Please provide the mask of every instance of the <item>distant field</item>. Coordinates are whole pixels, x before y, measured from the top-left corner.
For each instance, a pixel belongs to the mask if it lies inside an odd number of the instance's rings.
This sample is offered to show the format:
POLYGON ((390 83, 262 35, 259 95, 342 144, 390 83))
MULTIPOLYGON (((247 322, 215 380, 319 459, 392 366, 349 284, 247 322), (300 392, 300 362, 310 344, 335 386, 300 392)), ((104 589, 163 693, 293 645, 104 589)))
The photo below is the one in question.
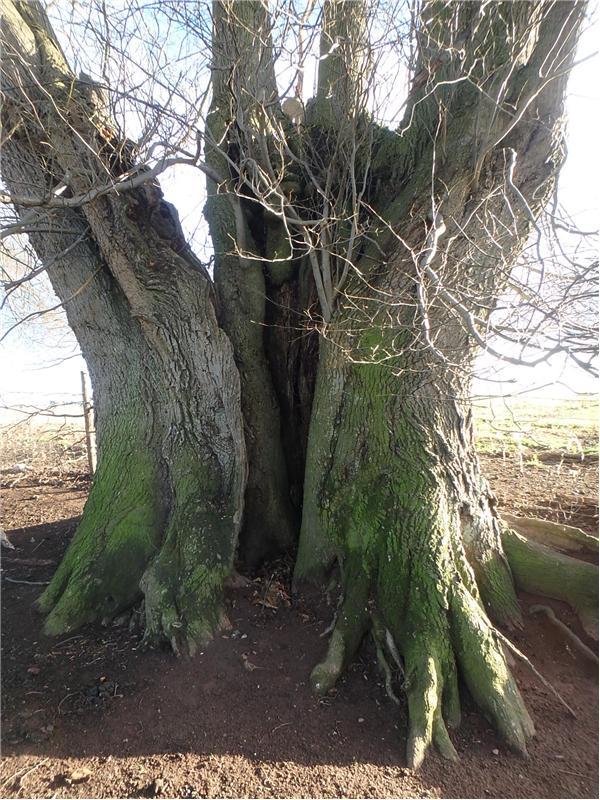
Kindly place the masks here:
MULTIPOLYGON (((478 401, 473 405, 478 448, 481 453, 492 454, 516 455, 529 460, 544 452, 578 456, 598 456, 598 401, 594 396, 573 400, 514 399, 490 399, 478 401)), ((83 426, 81 422, 73 423, 62 420, 43 421, 38 417, 21 424, 0 425, 0 468, 4 473, 14 465, 25 465, 38 474, 87 470, 83 426)))
POLYGON ((478 448, 482 453, 519 453, 530 456, 546 451, 583 456, 598 455, 598 397, 586 396, 578 399, 566 400, 533 398, 521 399, 515 398, 478 400, 474 405, 474 414, 478 448))

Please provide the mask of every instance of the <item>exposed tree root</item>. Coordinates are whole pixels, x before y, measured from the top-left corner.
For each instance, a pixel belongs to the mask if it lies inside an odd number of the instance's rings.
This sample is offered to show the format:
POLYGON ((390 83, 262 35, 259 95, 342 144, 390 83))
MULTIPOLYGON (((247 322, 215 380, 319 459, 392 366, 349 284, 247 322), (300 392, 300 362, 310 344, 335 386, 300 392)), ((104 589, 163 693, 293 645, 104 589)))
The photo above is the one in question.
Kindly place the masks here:
POLYGON ((78 529, 49 586, 38 601, 39 609, 48 614, 44 630, 51 635, 69 632, 86 623, 100 620, 107 623, 144 599, 145 641, 151 645, 168 642, 177 655, 191 654, 229 624, 223 610, 224 581, 231 574, 239 519, 234 497, 221 491, 221 475, 215 464, 205 462, 183 438, 173 442, 166 469, 145 441, 145 431, 135 416, 126 430, 120 427, 104 445, 95 480, 78 529))
POLYGON ((379 615, 376 611, 372 611, 371 615, 372 619, 372 629, 371 631, 376 648, 378 662, 383 673, 385 682, 386 691, 391 700, 397 705, 400 705, 400 701, 393 688, 393 675, 386 652, 387 652, 393 661, 395 666, 400 672, 404 676, 403 664, 396 648, 393 638, 383 623, 379 615))
MULTIPOLYGON (((344 504, 336 507, 336 520, 347 520, 339 558, 342 569, 342 600, 334 623, 325 659, 312 670, 311 684, 318 693, 327 693, 343 673, 368 631, 373 637, 388 696, 397 704, 399 688, 405 692, 408 706, 407 765, 417 770, 432 745, 446 759, 455 760, 459 757, 448 733, 460 723, 459 676, 483 714, 512 750, 526 758, 528 741, 536 730, 511 673, 505 646, 523 660, 572 716, 574 711, 522 653, 492 625, 490 617, 518 626, 521 616, 513 582, 525 589, 567 600, 581 613, 592 614, 597 604, 597 568, 524 539, 510 530, 501 534, 507 550, 502 550, 499 527, 496 543, 490 535, 485 549, 469 549, 465 543, 465 514, 456 514, 451 494, 445 494, 440 481, 424 490, 422 485, 402 486, 401 517, 379 511, 394 506, 386 494, 372 501, 374 483, 371 479, 366 487, 354 482, 347 491, 344 504)), ((470 513, 467 524, 474 530, 475 516, 470 513)))
POLYGON ((517 586, 526 591, 566 602, 576 611, 587 634, 597 640, 598 636, 598 567, 555 551, 544 545, 529 540, 512 530, 505 528, 502 539, 504 548, 517 586))
MULTIPOLYGON (((112 618, 135 603, 141 595, 139 581, 147 564, 157 551, 160 539, 160 515, 156 500, 159 488, 156 481, 154 469, 138 455, 135 460, 122 457, 121 466, 111 462, 106 466, 104 474, 95 482, 84 510, 84 515, 76 533, 50 584, 37 603, 40 610, 47 615, 44 632, 54 635, 73 631, 82 625, 99 619, 112 618), (135 483, 122 477, 131 474, 138 475, 135 483)), ((116 461, 123 455, 118 451, 116 461)))
POLYGON ((217 633, 232 627, 222 608, 222 594, 224 575, 199 566, 179 572, 179 565, 169 564, 162 555, 148 568, 141 581, 145 602, 145 620, 144 643, 152 647, 168 640, 176 656, 188 655, 193 656, 199 647, 206 645, 217 633))
POLYGON ((312 670, 310 681, 313 691, 322 696, 331 690, 356 653, 369 626, 370 620, 367 606, 369 585, 367 575, 360 569, 354 573, 356 582, 351 593, 345 595, 337 616, 329 642, 326 658, 312 670))
POLYGON ((409 715, 409 728, 407 744, 407 763, 410 768, 417 769, 421 766, 430 744, 434 744, 442 756, 451 760, 458 760, 458 756, 450 740, 442 714, 442 697, 444 689, 444 677, 440 662, 433 654, 425 655, 419 653, 420 647, 416 646, 413 652, 407 652, 406 657, 407 675, 406 686, 409 715))
MULTIPOLYGON (((334 623, 326 657, 311 673, 313 689, 322 694, 331 689, 353 657, 367 631, 373 636, 388 695, 394 703, 398 703, 394 677, 400 674, 408 703, 409 725, 406 752, 408 766, 417 770, 432 744, 445 759, 456 760, 458 756, 447 731, 460 723, 459 674, 478 706, 512 749, 523 756, 527 756, 527 742, 536 732, 507 663, 505 646, 523 660, 573 718, 574 711, 524 654, 490 622, 467 564, 454 549, 454 559, 449 562, 432 553, 429 568, 418 567, 420 578, 412 580, 408 587, 401 584, 390 589, 385 578, 372 579, 358 558, 351 556, 343 575, 344 596, 334 623)), ((597 592, 597 567, 558 553, 509 531, 504 534, 508 558, 518 584, 526 589, 565 599, 579 611, 591 612, 597 592)), ((597 662, 596 656, 565 626, 556 620, 577 649, 597 662)), ((533 607, 554 619, 553 612, 545 607, 533 607)), ((449 548, 444 543, 439 552, 448 554, 449 548)), ((504 605, 505 596, 497 595, 504 605)), ((383 569, 390 565, 386 558, 383 569)))
POLYGON ((529 614, 544 613, 551 623, 560 630, 563 635, 567 638, 574 648, 586 658, 590 660, 597 665, 599 663, 598 656, 565 624, 557 618, 552 608, 545 605, 533 605, 529 607, 529 614))
POLYGON ((22 580, 9 577, 3 576, 2 580, 9 582, 9 583, 30 585, 41 586, 47 586, 49 583, 49 581, 36 581, 22 580))
POLYGON ((402 685, 408 700, 409 726, 406 753, 408 767, 418 769, 432 744, 445 759, 456 761, 459 757, 447 731, 460 724, 459 671, 477 704, 513 750, 523 755, 527 754, 526 742, 534 733, 534 727, 507 665, 502 646, 477 597, 458 579, 442 593, 425 598, 428 588, 419 584, 410 590, 404 626, 396 626, 394 635, 369 596, 370 585, 364 573, 348 572, 345 577, 346 592, 329 643, 326 657, 311 673, 311 683, 316 693, 325 694, 333 687, 356 652, 365 633, 370 630, 376 644, 378 659, 384 675, 386 690, 393 702, 398 703, 391 664, 403 678, 402 685), (433 613, 429 617, 421 611, 424 607, 433 613))
POLYGON ((599 539, 586 533, 579 528, 546 520, 534 518, 518 517, 504 512, 502 518, 506 525, 528 539, 552 548, 569 553, 585 552, 590 553, 599 553, 599 539))
POLYGON ((486 616, 475 597, 460 586, 453 592, 452 615, 453 644, 462 676, 475 702, 513 750, 527 756, 526 741, 535 734, 535 728, 508 667, 503 651, 486 616))

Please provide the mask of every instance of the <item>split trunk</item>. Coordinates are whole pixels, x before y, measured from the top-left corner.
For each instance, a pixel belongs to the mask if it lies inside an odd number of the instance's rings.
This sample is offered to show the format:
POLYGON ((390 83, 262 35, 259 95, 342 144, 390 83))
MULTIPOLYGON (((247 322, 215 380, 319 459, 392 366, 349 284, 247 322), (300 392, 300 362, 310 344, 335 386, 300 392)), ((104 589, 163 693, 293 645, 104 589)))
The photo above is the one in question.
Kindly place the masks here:
MULTIPOLYGON (((459 674, 478 704, 513 747, 523 753, 533 729, 490 618, 509 626, 521 621, 511 573, 520 575, 527 556, 516 538, 504 553, 500 523, 476 457, 468 399, 476 336, 506 285, 512 265, 551 189, 561 158, 557 137, 566 77, 583 11, 580 3, 500 3, 498 15, 490 4, 426 4, 420 42, 420 67, 438 75, 415 79, 403 132, 380 129, 362 111, 366 6, 362 3, 326 2, 319 89, 302 126, 287 121, 279 108, 266 8, 262 3, 225 0, 214 5, 213 98, 207 133, 208 192, 207 213, 215 249, 214 286, 182 237, 175 210, 164 199, 156 180, 95 194, 97 187, 138 173, 124 143, 94 96, 72 75, 39 3, 3 0, 3 176, 80 344, 93 381, 99 464, 84 515, 69 550, 40 602, 51 634, 114 615, 144 599, 146 637, 191 652, 223 625, 222 588, 238 554, 247 566, 298 547, 294 580, 323 582, 334 565, 341 569, 341 601, 328 652, 311 676, 317 692, 330 690, 368 632, 373 635, 391 694, 391 672, 402 669, 409 707, 408 764, 418 766, 432 741, 447 758, 457 757, 446 730, 459 721, 459 674), (65 181, 64 198, 87 195, 69 208, 52 193, 65 181), (262 179, 279 171, 286 177, 268 193, 262 179), (465 51, 445 39, 460 30, 465 51), (467 45, 485 43, 486 59, 467 45), (517 51, 501 37, 510 28, 517 51)), ((597 600, 591 574, 584 574, 569 598, 589 615, 597 600)), ((536 565, 542 573, 545 554, 537 552, 536 565)))

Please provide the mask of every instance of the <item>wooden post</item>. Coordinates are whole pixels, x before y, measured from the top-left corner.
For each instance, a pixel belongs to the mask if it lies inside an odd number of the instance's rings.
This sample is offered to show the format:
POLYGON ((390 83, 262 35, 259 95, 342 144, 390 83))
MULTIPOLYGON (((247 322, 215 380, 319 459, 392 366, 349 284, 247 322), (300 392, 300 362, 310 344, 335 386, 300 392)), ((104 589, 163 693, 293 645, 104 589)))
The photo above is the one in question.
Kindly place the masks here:
POLYGON ((92 410, 89 400, 87 385, 86 373, 81 370, 81 379, 84 419, 87 457, 90 475, 94 475, 96 464, 96 451, 94 438, 92 433, 93 429, 92 410))

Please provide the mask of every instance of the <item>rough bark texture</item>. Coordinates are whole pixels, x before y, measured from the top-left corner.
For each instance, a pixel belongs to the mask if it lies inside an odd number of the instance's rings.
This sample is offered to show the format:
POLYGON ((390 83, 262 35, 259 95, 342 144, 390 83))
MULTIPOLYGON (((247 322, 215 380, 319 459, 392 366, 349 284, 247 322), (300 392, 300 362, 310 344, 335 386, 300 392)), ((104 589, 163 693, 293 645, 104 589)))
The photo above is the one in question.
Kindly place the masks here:
POLYGON ((240 554, 249 566, 254 566, 266 556, 284 552, 293 546, 297 530, 290 495, 286 461, 282 445, 280 408, 265 347, 268 260, 276 257, 275 230, 270 237, 263 210, 236 173, 235 166, 243 147, 257 131, 260 140, 267 122, 262 105, 277 103, 277 95, 265 8, 261 2, 238 3, 228 0, 214 5, 212 101, 209 117, 207 160, 224 178, 220 188, 209 179, 206 212, 215 251, 215 280, 220 306, 219 321, 231 340, 242 383, 242 398, 249 469, 245 501, 246 507, 240 554))
POLYGON ((431 739, 445 756, 454 757, 444 723, 458 723, 457 666, 479 705, 515 749, 525 752, 525 741, 534 732, 486 615, 486 611, 502 621, 518 625, 520 617, 509 570, 501 548, 500 531, 488 502, 489 493, 479 472, 471 438, 459 399, 451 399, 456 386, 426 380, 422 361, 417 372, 407 364, 398 374, 399 364, 349 365, 334 342, 323 348, 320 368, 328 374, 326 382, 319 373, 310 437, 302 535, 296 570, 297 579, 318 575, 336 556, 342 567, 343 600, 326 659, 313 671, 313 684, 319 692, 329 691, 369 628, 393 664, 395 650, 403 657, 411 726, 407 755, 410 765, 418 766, 431 739))
MULTIPOLYGON (((147 638, 193 649, 222 624, 221 595, 223 580, 231 570, 242 513, 246 463, 240 407, 240 385, 230 343, 217 324, 208 281, 188 248, 183 249, 176 217, 165 233, 164 219, 170 212, 156 183, 122 195, 112 192, 86 203, 78 210, 39 211, 45 231, 29 233, 77 336, 92 377, 98 434, 98 467, 90 497, 73 543, 39 605, 48 615, 47 630, 54 633, 70 630, 85 622, 113 615, 144 596, 147 638)), ((3 146, 2 175, 16 196, 46 197, 66 175, 70 193, 82 193, 109 180, 115 167, 115 154, 107 155, 106 126, 94 127, 94 102, 69 71, 40 4, 3 0, 3 124, 10 133, 3 146)))
POLYGON ((508 529, 503 536, 504 547, 510 562, 516 585, 526 591, 561 600, 569 604, 578 614, 585 631, 594 639, 598 640, 598 568, 593 564, 578 560, 558 552, 547 546, 527 539, 516 532, 508 529))
MULTIPOLYGON (((320 581, 336 560, 341 570, 342 599, 327 654, 311 675, 317 692, 331 688, 369 631, 373 635, 391 694, 391 667, 403 670, 410 720, 407 761, 417 767, 432 741, 447 758, 457 758, 447 730, 459 722, 458 675, 510 745, 523 754, 533 730, 490 618, 511 626, 521 623, 513 582, 553 593, 546 555, 514 534, 503 534, 489 489, 479 471, 467 401, 475 342, 507 282, 512 265, 551 189, 562 158, 560 128, 563 94, 583 9, 581 3, 425 3, 419 18, 417 67, 404 121, 397 132, 375 125, 365 112, 367 54, 359 48, 369 32, 366 2, 326 1, 317 96, 307 107, 305 126, 284 119, 278 102, 266 4, 225 0, 213 4, 213 91, 205 154, 213 171, 206 211, 215 248, 216 316, 209 283, 178 233, 163 224, 170 214, 155 183, 125 195, 112 192, 55 216, 52 236, 30 234, 41 258, 63 253, 48 270, 91 369, 100 435, 98 474, 77 537, 42 600, 51 632, 114 613, 144 595, 148 635, 192 648, 221 624, 220 591, 231 564, 246 499, 241 553, 248 564, 293 547, 300 510, 302 519, 295 579, 320 581)), ((86 192, 124 156, 91 121, 89 102, 70 73, 37 3, 1 0, 5 13, 5 123, 9 129, 2 174, 14 194, 46 195, 66 174, 72 194, 86 192), (52 87, 51 98, 33 81, 37 117, 18 98, 32 77, 52 87), (45 157, 41 141, 50 141, 52 158, 45 157)), ((570 573, 561 594, 587 618, 592 607, 591 570, 562 561, 552 569, 570 573)))
MULTIPOLYGON (((473 349, 467 317, 485 320, 504 287, 514 259, 549 193, 561 156, 557 138, 565 81, 556 51, 556 29, 566 31, 562 57, 569 63, 582 8, 573 4, 500 4, 487 15, 475 4, 432 4, 420 31, 420 64, 427 77, 416 77, 401 137, 381 130, 374 138, 372 200, 382 222, 357 264, 359 274, 348 285, 324 333, 309 439, 300 545, 295 580, 320 578, 335 559, 341 565, 342 601, 325 660, 312 671, 313 686, 322 693, 332 687, 368 630, 372 632, 384 661, 403 663, 410 721, 407 757, 410 766, 419 766, 431 741, 447 758, 456 758, 446 729, 458 721, 457 671, 461 675, 475 700, 511 746, 523 754, 534 731, 487 615, 506 624, 520 624, 520 613, 491 495, 479 470, 466 403, 473 349), (464 61, 442 50, 445 41, 458 33, 459 40, 478 42, 486 54, 485 68, 468 49, 464 61), (508 18, 514 41, 529 40, 517 56, 504 35, 508 18), (554 53, 552 79, 540 86, 540 68, 554 53), (467 70, 491 95, 454 79, 467 70), (509 152, 516 160, 510 190, 506 192, 505 165, 509 152), (448 86, 432 91, 431 72, 448 86), (500 92, 507 105, 491 101, 500 92), (390 167, 396 191, 390 196, 390 167)), ((331 29, 347 26, 345 4, 330 3, 331 29)))

